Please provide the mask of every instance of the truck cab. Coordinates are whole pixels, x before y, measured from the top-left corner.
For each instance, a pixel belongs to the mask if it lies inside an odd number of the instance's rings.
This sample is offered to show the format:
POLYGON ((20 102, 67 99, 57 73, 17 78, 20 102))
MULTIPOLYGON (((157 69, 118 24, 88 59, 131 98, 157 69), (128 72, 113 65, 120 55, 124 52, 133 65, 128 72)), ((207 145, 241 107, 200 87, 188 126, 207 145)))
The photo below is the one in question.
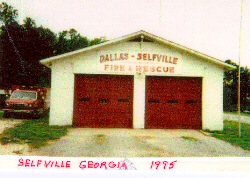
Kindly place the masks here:
POLYGON ((12 94, 11 94, 10 98, 5 101, 4 113, 4 117, 6 118, 10 117, 10 114, 15 113, 21 113, 30 115, 32 117, 36 117, 47 111, 49 107, 48 102, 48 97, 49 89, 44 87, 29 87, 21 86, 23 87, 18 86, 14 86, 12 90, 12 94))

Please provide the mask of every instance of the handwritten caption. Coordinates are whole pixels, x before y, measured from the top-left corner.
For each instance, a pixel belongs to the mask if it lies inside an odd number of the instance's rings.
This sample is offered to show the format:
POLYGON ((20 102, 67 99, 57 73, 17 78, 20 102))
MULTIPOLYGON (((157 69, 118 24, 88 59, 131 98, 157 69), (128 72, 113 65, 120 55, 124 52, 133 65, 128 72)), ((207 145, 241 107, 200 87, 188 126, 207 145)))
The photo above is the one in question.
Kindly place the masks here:
MULTIPOLYGON (((44 160, 40 159, 36 160, 31 159, 27 159, 19 158, 17 166, 20 168, 48 168, 61 168, 68 169, 75 168, 83 170, 88 169, 92 169, 117 170, 121 169, 124 170, 128 170, 130 166, 126 162, 110 161, 96 161, 88 160, 90 161, 85 160, 79 161, 75 161, 73 162, 69 160, 57 161, 59 160, 44 160)), ((177 160, 174 161, 151 161, 150 166, 145 166, 144 170, 145 169, 157 170, 161 169, 174 169, 175 166, 177 162, 177 160)), ((148 165, 150 164, 146 164, 144 165, 148 165)))

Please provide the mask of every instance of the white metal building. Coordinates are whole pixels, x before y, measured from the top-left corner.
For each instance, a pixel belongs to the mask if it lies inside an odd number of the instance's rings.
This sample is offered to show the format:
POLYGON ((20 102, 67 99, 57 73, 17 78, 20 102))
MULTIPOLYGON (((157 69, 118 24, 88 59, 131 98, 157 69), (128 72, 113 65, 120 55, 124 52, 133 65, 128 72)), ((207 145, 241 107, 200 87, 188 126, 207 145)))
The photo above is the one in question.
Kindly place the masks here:
POLYGON ((41 60, 42 64, 52 69, 50 121, 50 125, 72 125, 76 127, 98 127, 121 128, 172 128, 223 130, 223 74, 225 70, 232 70, 234 67, 219 60, 175 43, 149 33, 144 31, 140 31, 107 42, 68 53, 41 60))

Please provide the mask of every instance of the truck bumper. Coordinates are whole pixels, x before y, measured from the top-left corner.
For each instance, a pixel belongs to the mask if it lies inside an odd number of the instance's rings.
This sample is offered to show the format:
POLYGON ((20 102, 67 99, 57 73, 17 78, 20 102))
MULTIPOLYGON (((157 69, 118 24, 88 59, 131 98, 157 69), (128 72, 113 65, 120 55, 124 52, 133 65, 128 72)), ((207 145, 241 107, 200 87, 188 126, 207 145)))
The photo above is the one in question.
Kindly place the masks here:
POLYGON ((8 109, 4 109, 4 112, 13 113, 28 113, 29 114, 34 113, 34 110, 18 110, 8 109))
POLYGON ((41 114, 45 111, 42 107, 41 109, 32 110, 28 110, 18 109, 20 110, 14 109, 4 109, 4 112, 13 113, 23 113, 32 114, 36 115, 41 114))
POLYGON ((32 113, 35 111, 33 110, 20 110, 8 109, 4 109, 4 112, 7 112, 12 113, 10 112, 17 113, 32 113))

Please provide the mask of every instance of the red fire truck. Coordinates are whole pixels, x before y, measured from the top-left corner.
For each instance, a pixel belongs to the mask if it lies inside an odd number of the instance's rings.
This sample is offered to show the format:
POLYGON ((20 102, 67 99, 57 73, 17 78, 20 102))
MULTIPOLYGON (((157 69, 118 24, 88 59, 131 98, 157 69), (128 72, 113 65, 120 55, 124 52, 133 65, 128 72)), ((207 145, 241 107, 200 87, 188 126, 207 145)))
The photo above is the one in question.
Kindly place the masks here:
POLYGON ((14 85, 12 88, 10 98, 5 101, 4 112, 4 117, 6 118, 10 117, 11 112, 12 113, 22 113, 29 114, 33 119, 33 117, 37 117, 42 114, 49 110, 50 104, 50 88, 43 87, 29 86, 20 86, 14 85))

